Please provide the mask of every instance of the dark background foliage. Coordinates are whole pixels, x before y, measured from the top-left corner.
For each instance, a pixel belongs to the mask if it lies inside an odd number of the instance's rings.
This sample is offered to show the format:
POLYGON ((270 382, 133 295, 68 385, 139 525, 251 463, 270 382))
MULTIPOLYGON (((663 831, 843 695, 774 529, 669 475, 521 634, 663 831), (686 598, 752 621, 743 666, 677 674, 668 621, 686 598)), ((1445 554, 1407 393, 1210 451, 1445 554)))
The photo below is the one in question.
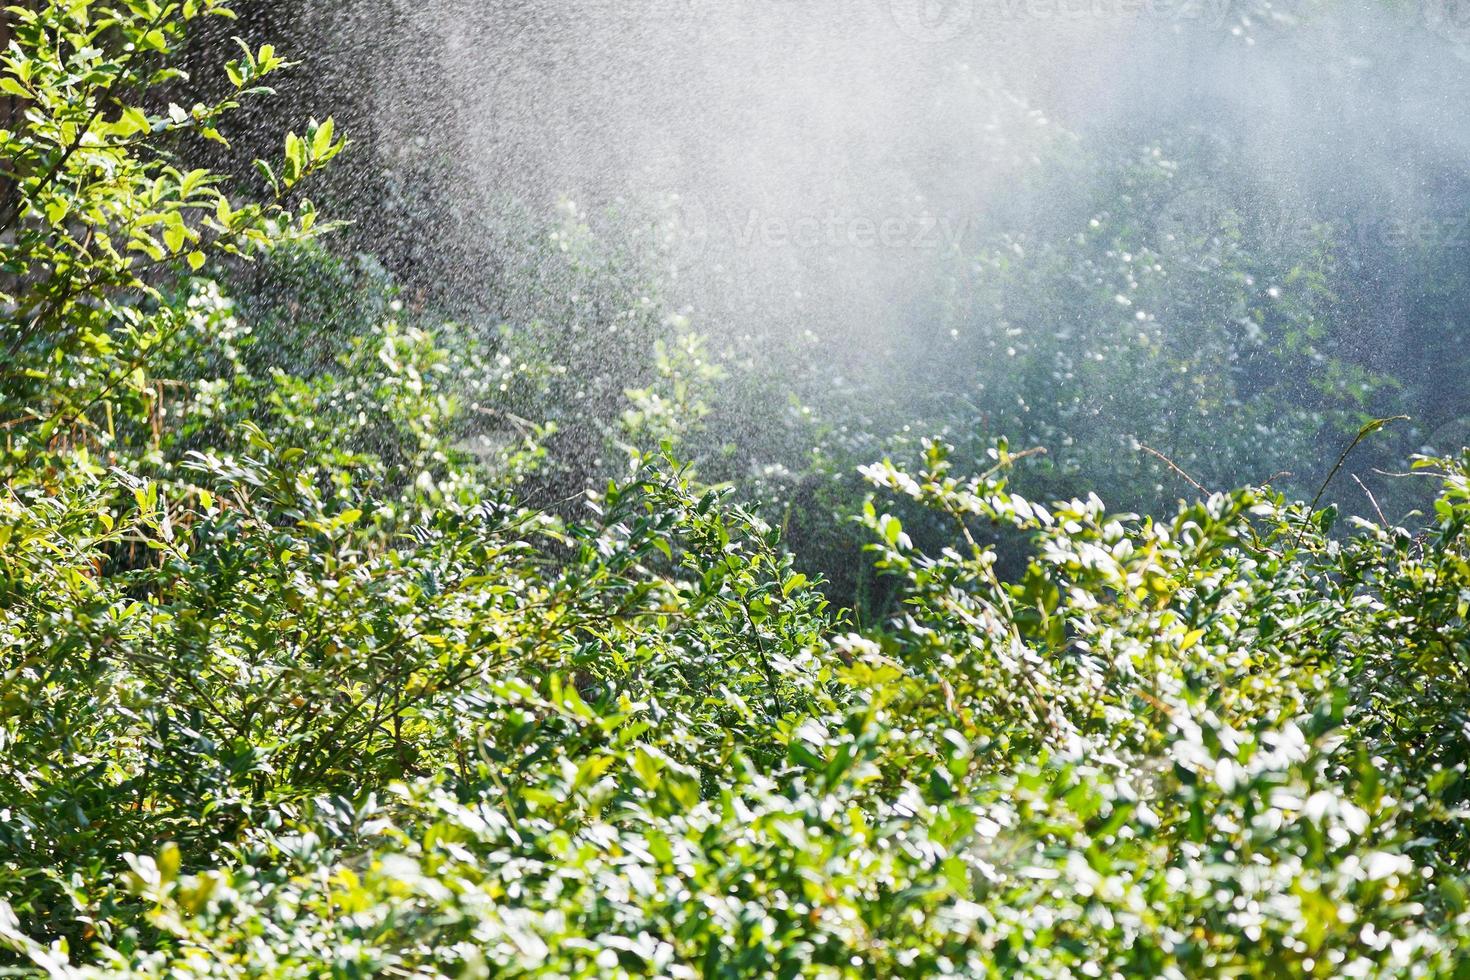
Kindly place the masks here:
MULTIPOLYGON (((61 0, 8 11, 0 294, 0 968, 59 976, 949 976, 1194 975, 1459 976, 1470 940, 1465 654, 1470 645, 1470 453, 1457 423, 1461 243, 1433 234, 1407 243, 1371 232, 1378 217, 1436 214, 1460 193, 1423 91, 1363 111, 1409 120, 1354 142, 1380 150, 1318 173, 1304 206, 1263 163, 1278 129, 1204 106, 1250 105, 1224 69, 1249 60, 1300 95, 1377 92, 1403 61, 1442 72, 1462 39, 1420 10, 1227 8, 1184 16, 1109 93, 1136 94, 1184 57, 1202 70, 1195 84, 1076 125, 1118 48, 1082 31, 1069 67, 1016 93, 948 58, 974 41, 885 4, 845 3, 841 31, 815 41, 791 5, 659 11, 708 35, 647 34, 648 13, 597 4, 242 5, 235 21, 213 0, 61 0), (856 244, 888 219, 900 240, 934 215, 915 200, 974 205, 944 247, 856 244), (904 56, 891 77, 853 79, 878 24, 904 56), (852 128, 851 99, 912 140, 893 148, 852 128), (1326 83, 1294 74, 1292 55, 1325 38, 1326 83), (703 204, 649 186, 708 170, 703 204), (669 128, 630 124, 652 94, 669 128), (932 98, 921 126, 901 124, 916 92, 932 98), (1364 40, 1357 23, 1397 24, 1388 40, 1364 40), (494 58, 461 43, 493 26, 494 58), (700 143, 706 117, 739 136, 700 143), (1408 201, 1374 196, 1409 173, 1408 201), (713 71, 712 46, 749 68, 713 71), (1049 92, 1068 126, 1037 110, 1049 92)), ((1357 118, 1323 111, 1302 140, 1351 131, 1357 118)), ((1011 66, 1037 64, 1038 40, 1020 24, 1011 66)), ((1301 178, 1342 150, 1330 142, 1286 168, 1301 178)))

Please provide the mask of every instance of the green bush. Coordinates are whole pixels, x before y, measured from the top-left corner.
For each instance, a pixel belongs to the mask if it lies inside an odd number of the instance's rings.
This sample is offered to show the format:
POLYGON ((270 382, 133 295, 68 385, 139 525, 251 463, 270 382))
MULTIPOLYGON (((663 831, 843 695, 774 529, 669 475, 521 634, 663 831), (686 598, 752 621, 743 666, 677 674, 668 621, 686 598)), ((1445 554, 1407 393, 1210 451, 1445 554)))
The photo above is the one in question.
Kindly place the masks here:
MULTIPOLYGON (((671 457, 708 410, 699 386, 715 373, 695 337, 664 345, 611 437, 633 466, 558 515, 522 503, 520 483, 545 455, 544 430, 533 425, 491 453, 471 441, 475 411, 513 413, 503 349, 403 308, 391 287, 311 246, 312 210, 289 200, 300 179, 342 147, 325 122, 287 140, 285 164, 262 167, 265 205, 228 204, 215 177, 173 167, 184 134, 215 135, 231 104, 132 117, 122 93, 169 79, 164 59, 193 17, 224 14, 219 5, 65 1, 21 12, 2 87, 28 104, 24 129, 3 134, 22 201, 0 246, 12 287, 4 299, 6 490, 0 497, 0 967, 60 976, 688 976, 1461 975, 1470 943, 1464 772, 1470 558, 1470 457, 1420 461, 1443 489, 1420 533, 1336 518, 1265 488, 1210 494, 1159 519, 1110 513, 1094 494, 1044 505, 1016 491, 1039 454, 992 444, 984 473, 962 476, 948 445, 925 439, 917 468, 872 464, 857 519, 893 600, 888 618, 859 627, 832 609, 766 521, 671 457), (344 283, 355 296, 328 332, 309 297, 231 299, 205 272, 241 279, 244 260, 344 283), (1005 575, 990 541, 1002 533, 1021 543, 1005 575)), ((265 49, 229 66, 242 91, 279 62, 265 49)))

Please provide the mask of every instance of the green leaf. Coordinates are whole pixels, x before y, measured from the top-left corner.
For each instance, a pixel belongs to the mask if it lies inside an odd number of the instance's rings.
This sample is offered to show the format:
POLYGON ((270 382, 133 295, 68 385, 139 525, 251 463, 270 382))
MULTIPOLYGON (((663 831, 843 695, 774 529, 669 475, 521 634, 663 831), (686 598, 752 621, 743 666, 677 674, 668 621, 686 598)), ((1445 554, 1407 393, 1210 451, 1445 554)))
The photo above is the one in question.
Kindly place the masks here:
POLYGON ((169 251, 176 253, 182 249, 186 238, 186 229, 180 216, 175 211, 171 216, 171 220, 167 227, 162 231, 163 240, 169 251))
POLYGON ((52 197, 46 203, 46 216, 49 223, 54 226, 60 225, 69 211, 68 201, 60 197, 52 197))
POLYGON ((267 181, 274 193, 280 195, 280 185, 274 172, 269 163, 262 159, 255 159, 254 165, 258 173, 267 181))
POLYGON ((181 179, 179 187, 179 198, 187 199, 195 189, 199 187, 208 175, 208 170, 202 168, 192 170, 181 179))
POLYGON ((127 137, 141 133, 151 132, 152 126, 147 115, 142 109, 135 107, 125 107, 121 112, 117 125, 117 130, 121 136, 127 137))
POLYGON ((321 159, 326 156, 332 145, 332 139, 334 128, 334 120, 329 117, 317 127, 312 137, 312 156, 316 159, 321 159))

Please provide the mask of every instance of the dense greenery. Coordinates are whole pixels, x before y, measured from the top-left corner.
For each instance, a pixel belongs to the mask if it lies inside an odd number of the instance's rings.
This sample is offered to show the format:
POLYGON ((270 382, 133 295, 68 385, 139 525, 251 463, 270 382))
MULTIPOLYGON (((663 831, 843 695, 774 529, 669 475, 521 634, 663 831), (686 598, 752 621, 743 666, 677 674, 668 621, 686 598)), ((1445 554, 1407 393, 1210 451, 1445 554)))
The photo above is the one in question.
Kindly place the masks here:
MULTIPOLYGON (((271 48, 248 50, 224 68, 235 97, 185 108, 169 61, 196 20, 230 14, 213 0, 54 0, 16 9, 0 89, 24 109, 18 126, 0 132, 11 209, 0 214, 0 427, 0 966, 61 976, 324 975, 773 976, 1460 975, 1470 951, 1465 714, 1470 701, 1470 454, 1415 463, 1437 495, 1414 532, 1291 502, 1267 487, 1206 494, 1156 519, 1112 512, 1085 490, 1046 505, 1015 488, 1062 485, 1040 450, 916 441, 907 460, 862 467, 863 491, 824 476, 803 505, 852 512, 888 601, 841 613, 768 522, 791 514, 746 508, 710 474, 742 462, 720 443, 721 374, 686 323, 625 286, 628 266, 603 257, 574 211, 551 250, 612 308, 636 294, 628 330, 651 354, 634 391, 596 373, 596 341, 565 337, 549 357, 535 321, 493 332, 432 323, 370 262, 333 258, 302 188, 344 145, 330 121, 303 126, 253 186, 185 165, 196 139, 225 140, 230 114, 285 64, 271 48), (595 469, 594 489, 537 504, 595 469), (602 465, 569 470, 567 451, 604 453, 602 465), (551 422, 591 419, 567 444, 551 422)), ((1272 349, 1309 358, 1319 316, 1309 275, 1293 297, 1257 295, 1237 267, 1206 260, 1199 277, 1150 294, 1162 306, 1199 294, 1257 321, 1272 349)), ((1007 268, 1022 280, 1134 260, 1085 235, 1007 268)), ((1014 383, 1045 385, 1061 351, 1022 329, 1014 383)), ((1352 408, 1282 389, 1282 432, 1352 408)), ((1145 358, 1061 378, 1082 393, 1111 390, 1145 358)), ((1062 404, 1037 439, 1086 440, 1085 420, 1062 404)), ((1179 358, 1230 361, 1229 337, 1212 335, 1179 358)), ((1084 275, 1071 304, 1121 305, 1084 275)), ((860 450, 832 432, 825 466, 860 450)))

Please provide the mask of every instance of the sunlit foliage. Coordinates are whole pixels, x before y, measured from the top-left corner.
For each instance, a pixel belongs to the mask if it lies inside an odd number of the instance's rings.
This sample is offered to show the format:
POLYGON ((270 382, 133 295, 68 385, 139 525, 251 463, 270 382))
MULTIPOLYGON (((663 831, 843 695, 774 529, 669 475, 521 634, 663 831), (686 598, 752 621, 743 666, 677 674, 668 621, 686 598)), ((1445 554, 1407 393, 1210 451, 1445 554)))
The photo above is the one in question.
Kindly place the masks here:
MULTIPOLYGON (((1464 656, 1470 644, 1470 456, 1419 461, 1438 498, 1418 532, 1337 518, 1263 488, 1205 494, 1157 518, 1111 513, 1095 494, 1043 503, 1016 490, 1041 453, 1000 442, 962 456, 940 440, 917 440, 917 459, 864 466, 854 510, 876 575, 894 591, 887 617, 859 625, 829 606, 818 577, 798 569, 777 528, 675 457, 713 410, 700 392, 721 373, 684 322, 650 317, 650 371, 603 434, 618 474, 552 509, 525 501, 551 431, 506 407, 513 383, 554 402, 559 381, 462 327, 428 324, 368 262, 347 266, 308 240, 320 229, 296 187, 344 146, 327 122, 285 139, 284 162, 259 165, 258 204, 236 203, 217 175, 174 167, 192 135, 222 139, 233 104, 145 109, 190 21, 228 13, 221 4, 58 0, 19 12, 0 87, 25 105, 24 126, 2 135, 17 204, 5 222, 0 411, 7 439, 0 509, 0 966, 59 976, 772 976, 1455 975, 1470 950, 1464 656), (341 315, 319 324, 309 295, 229 296, 245 261, 331 292, 341 315), (486 445, 468 423, 488 412, 516 436, 486 445), (991 541, 1003 533, 1017 549, 1004 576, 991 541)), ((244 97, 282 63, 271 49, 246 52, 226 70, 244 97)))

